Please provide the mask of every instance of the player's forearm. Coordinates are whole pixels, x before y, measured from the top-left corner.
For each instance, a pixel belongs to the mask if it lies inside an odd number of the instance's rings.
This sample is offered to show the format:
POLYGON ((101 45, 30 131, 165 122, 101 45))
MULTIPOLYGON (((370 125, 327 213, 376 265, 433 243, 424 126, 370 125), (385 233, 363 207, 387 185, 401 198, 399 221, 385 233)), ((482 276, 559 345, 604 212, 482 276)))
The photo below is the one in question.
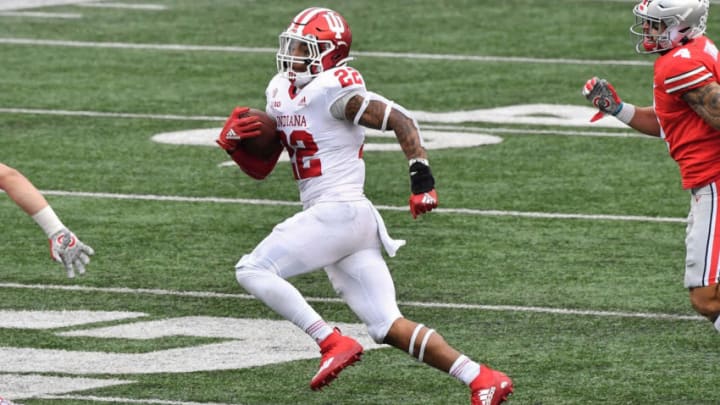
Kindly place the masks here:
POLYGON ((660 127, 653 107, 649 106, 650 107, 635 107, 635 113, 628 124, 632 128, 642 133, 653 136, 660 137, 660 127))
POLYGON ((42 209, 48 206, 48 202, 29 180, 17 170, 0 163, 0 189, 4 190, 15 203, 29 215, 33 215, 37 213, 42 209))
POLYGON ((390 115, 388 128, 394 131, 399 144, 406 157, 409 159, 418 158, 427 159, 427 153, 421 144, 421 139, 414 121, 394 110, 390 115))

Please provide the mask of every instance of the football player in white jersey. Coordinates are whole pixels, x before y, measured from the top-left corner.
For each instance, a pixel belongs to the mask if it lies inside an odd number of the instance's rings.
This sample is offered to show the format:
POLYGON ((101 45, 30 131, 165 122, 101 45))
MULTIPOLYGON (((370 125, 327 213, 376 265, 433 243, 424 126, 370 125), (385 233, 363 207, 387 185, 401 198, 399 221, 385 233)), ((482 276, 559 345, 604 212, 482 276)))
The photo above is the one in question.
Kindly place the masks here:
POLYGON ((37 223, 46 234, 49 240, 51 257, 65 266, 68 277, 73 278, 76 273, 81 274, 85 273, 85 268, 94 252, 92 248, 79 240, 74 233, 65 227, 41 193, 37 189, 24 175, 17 170, 0 162, 0 188, 24 211, 37 223))
MULTIPOLYGON (((504 402, 513 391, 512 382, 505 374, 473 361, 453 348, 433 329, 403 317, 397 305, 394 284, 381 252, 382 247, 392 257, 404 242, 389 237, 381 216, 364 194, 365 166, 363 159, 364 127, 393 131, 408 161, 411 187, 410 211, 414 218, 437 207, 438 199, 425 148, 416 122, 404 108, 381 96, 367 90, 361 73, 347 65, 352 38, 349 26, 341 15, 329 9, 314 7, 300 12, 285 31, 281 33, 277 61, 278 74, 271 80, 266 90, 266 112, 275 119, 282 142, 288 152, 304 210, 278 225, 252 252, 243 256, 236 265, 236 278, 243 287, 279 314, 299 327, 319 344, 322 357, 319 370, 309 384, 315 391, 329 384, 343 369, 359 360, 364 350, 356 340, 331 327, 286 279, 323 268, 336 291, 367 326, 370 335, 376 342, 388 344, 407 352, 414 357, 457 378, 471 388, 471 404, 496 405, 504 402)), ((238 148, 243 138, 258 135, 256 117, 238 117, 246 108, 239 108, 228 120, 217 141, 246 172, 263 179, 275 166, 257 162, 238 148)))

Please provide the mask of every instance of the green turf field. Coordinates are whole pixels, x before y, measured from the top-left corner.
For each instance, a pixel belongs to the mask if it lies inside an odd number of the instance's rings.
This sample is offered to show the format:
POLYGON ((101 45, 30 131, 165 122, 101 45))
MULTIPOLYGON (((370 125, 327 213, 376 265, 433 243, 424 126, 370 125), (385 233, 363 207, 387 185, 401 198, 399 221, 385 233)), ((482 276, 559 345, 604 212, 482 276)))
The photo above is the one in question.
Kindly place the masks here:
MULTIPOLYGON (((409 242, 389 261, 404 315, 435 328, 462 353, 508 373, 516 382, 511 404, 718 404, 718 333, 692 311, 683 286, 684 234, 689 195, 681 189, 678 170, 661 140, 638 136, 607 118, 590 127, 591 112, 579 89, 593 74, 609 79, 625 100, 641 106, 651 103, 653 58, 635 54, 628 30, 633 21, 632 2, 601 0, 416 0, 378 1, 130 0, 86 5, 60 5, 0 13, 0 161, 21 170, 44 193, 64 222, 97 252, 84 277, 69 281, 59 265, 49 260, 44 234, 4 193, 0 197, 0 394, 29 405, 52 404, 467 404, 469 391, 459 382, 389 347, 377 347, 319 394, 307 387, 320 359, 311 339, 288 330, 278 317, 244 292, 234 279, 234 264, 278 223, 300 209, 289 165, 282 162, 264 183, 245 177, 209 139, 236 104, 264 108, 264 88, 274 71, 277 35, 301 9, 318 4, 342 12, 353 30, 353 65, 362 73, 369 88, 416 112, 428 140, 441 208, 414 221, 406 208, 410 188, 402 152, 377 150, 389 140, 375 135, 368 137, 366 194, 378 205, 392 236, 409 242), (201 145, 158 143, 156 135, 195 130, 201 145), (492 135, 499 144, 446 146, 445 139, 486 139, 492 135)), ((327 319, 366 337, 358 319, 336 297, 322 271, 292 280, 327 319)), ((711 5, 708 35, 720 39, 720 5, 711 5)))

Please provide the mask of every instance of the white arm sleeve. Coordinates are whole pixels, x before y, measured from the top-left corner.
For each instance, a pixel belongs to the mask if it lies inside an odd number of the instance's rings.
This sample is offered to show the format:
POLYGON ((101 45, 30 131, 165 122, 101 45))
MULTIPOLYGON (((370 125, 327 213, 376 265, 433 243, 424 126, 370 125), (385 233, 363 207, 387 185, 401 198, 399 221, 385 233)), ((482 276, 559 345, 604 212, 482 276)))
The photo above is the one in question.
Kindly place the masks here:
POLYGON ((358 125, 361 117, 367 108, 370 102, 375 101, 385 104, 385 109, 383 121, 381 128, 383 132, 387 129, 387 124, 391 111, 394 109, 411 119, 417 131, 420 138, 420 143, 422 147, 426 147, 422 137, 418 123, 406 109, 381 95, 373 92, 352 91, 340 97, 331 105, 330 110, 333 117, 340 120, 346 120, 345 111, 347 104, 352 97, 359 95, 364 98, 363 102, 353 120, 354 125, 358 125))
MULTIPOLYGON (((362 91, 356 90, 357 91, 352 91, 340 97, 331 105, 330 110, 332 116, 337 119, 342 120, 346 120, 345 114, 346 106, 350 99, 357 95, 363 96, 367 102, 364 102, 363 105, 358 113, 361 116, 364 111, 367 107, 368 102, 369 103, 368 99, 362 91)), ((359 119, 356 114, 356 119, 359 120, 359 119)), ((357 122, 354 123, 357 125, 357 122)))

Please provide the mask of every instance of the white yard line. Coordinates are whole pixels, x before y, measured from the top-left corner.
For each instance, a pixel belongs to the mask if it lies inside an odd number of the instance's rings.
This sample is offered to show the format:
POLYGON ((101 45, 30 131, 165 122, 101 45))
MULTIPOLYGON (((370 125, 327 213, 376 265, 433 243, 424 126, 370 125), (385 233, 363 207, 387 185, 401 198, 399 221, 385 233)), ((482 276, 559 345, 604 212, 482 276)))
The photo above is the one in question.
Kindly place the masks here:
POLYGON ((86 401, 96 403, 104 403, 109 402, 114 403, 137 404, 164 405, 241 405, 239 404, 233 404, 210 402, 173 401, 172 400, 150 399, 136 399, 117 397, 104 397, 84 395, 43 395, 41 396, 33 397, 33 399, 64 400, 86 401))
MULTIPOLYGON (((370 52, 357 51, 350 54, 355 56, 404 59, 485 62, 520 63, 588 65, 595 66, 601 65, 624 66, 652 66, 653 62, 646 60, 593 60, 554 58, 515 57, 483 55, 439 54, 417 53, 370 52)), ((277 52, 277 48, 198 45, 170 44, 148 44, 113 42, 78 41, 0 37, 0 44, 93 48, 104 48, 169 51, 198 51, 244 53, 258 53, 273 54, 277 52)))
MULTIPOLYGON (((59 116, 80 117, 105 118, 143 119, 158 120, 224 122, 228 117, 222 116, 188 115, 166 114, 131 113, 76 110, 41 109, 29 108, 10 108, 0 107, 0 114, 55 115, 59 116)), ((508 134, 523 134, 573 136, 618 137, 624 138, 633 137, 656 140, 658 138, 627 131, 602 131, 590 130, 586 131, 580 130, 541 129, 521 128, 482 127, 457 124, 426 124, 422 127, 430 130, 476 132, 481 133, 508 134)), ((469 112, 466 121, 477 120, 469 112)), ((481 117, 475 122, 482 122, 481 117)))
MULTIPOLYGON (((408 301, 399 301, 398 305, 410 307, 493 311, 541 313, 559 315, 634 318, 665 320, 690 320, 694 321, 706 319, 699 316, 687 315, 635 312, 603 311, 527 306, 491 305, 408 301)), ((112 293, 116 294, 170 296, 198 298, 237 299, 255 300, 252 295, 242 294, 221 293, 202 291, 180 291, 157 289, 136 289, 120 287, 95 287, 75 285, 20 284, 16 283, 0 283, 0 288, 7 288, 41 290, 54 290, 91 293, 112 293)), ((306 297, 309 302, 338 303, 344 303, 340 298, 306 297)))
POLYGON ((0 0, 0 10, 23 10, 55 6, 72 5, 77 5, 86 2, 92 2, 96 0, 0 0))
MULTIPOLYGON (((587 130, 589 131, 577 130, 542 129, 520 128, 482 127, 479 126, 426 124, 421 126, 424 129, 428 129, 444 131, 459 131, 474 132, 496 134, 522 134, 545 135, 574 136, 610 137, 627 138, 638 138, 652 140, 657 140, 657 137, 650 136, 634 132, 627 131, 617 132, 587 130)), ((3 109, 0 109, 1 114, 3 109)))
POLYGON ((72 13, 58 13, 42 12, 20 11, 0 11, 0 17, 4 16, 9 17, 29 17, 33 18, 64 19, 78 19, 82 18, 82 14, 72 13))
POLYGON ((118 3, 93 2, 91 3, 81 3, 76 5, 83 7, 102 8, 125 9, 130 10, 140 10, 161 11, 166 10, 168 7, 164 5, 156 4, 140 4, 118 3))
POLYGON ((178 121, 219 121, 224 122, 227 117, 213 116, 192 116, 165 114, 150 114, 128 113, 113 113, 107 112, 85 111, 57 110, 19 108, 0 108, 0 113, 15 114, 30 114, 68 116, 107 118, 120 118, 143 119, 169 120, 178 121))
MULTIPOLYGON (((658 138, 634 132, 624 131, 600 131, 590 130, 586 131, 578 130, 543 129, 487 127, 445 124, 426 124, 422 127, 431 130, 475 132, 480 133, 503 134, 521 134, 569 136, 586 136, 601 137, 638 138, 655 140, 658 138)), ((224 122, 228 117, 222 116, 217 116, 161 114, 127 113, 73 110, 40 109, 26 108, 0 108, 0 114, 55 115, 59 116, 107 118, 147 119, 156 120, 224 122)), ((468 120, 473 119, 469 116, 468 120)))
MULTIPOLYGON (((299 202, 293 201, 213 197, 198 197, 176 196, 144 194, 128 194, 51 190, 42 190, 42 194, 49 195, 71 197, 125 200, 162 201, 212 203, 281 206, 302 206, 299 202)), ((503 216, 548 219, 570 219, 616 221, 630 221, 664 223, 686 223, 686 218, 668 217, 659 217, 624 215, 565 213, 554 213, 488 210, 461 208, 437 208, 432 212, 442 214, 460 214, 482 216, 503 216)), ((376 205, 379 210, 392 211, 408 211, 407 206, 398 206, 376 205)))

